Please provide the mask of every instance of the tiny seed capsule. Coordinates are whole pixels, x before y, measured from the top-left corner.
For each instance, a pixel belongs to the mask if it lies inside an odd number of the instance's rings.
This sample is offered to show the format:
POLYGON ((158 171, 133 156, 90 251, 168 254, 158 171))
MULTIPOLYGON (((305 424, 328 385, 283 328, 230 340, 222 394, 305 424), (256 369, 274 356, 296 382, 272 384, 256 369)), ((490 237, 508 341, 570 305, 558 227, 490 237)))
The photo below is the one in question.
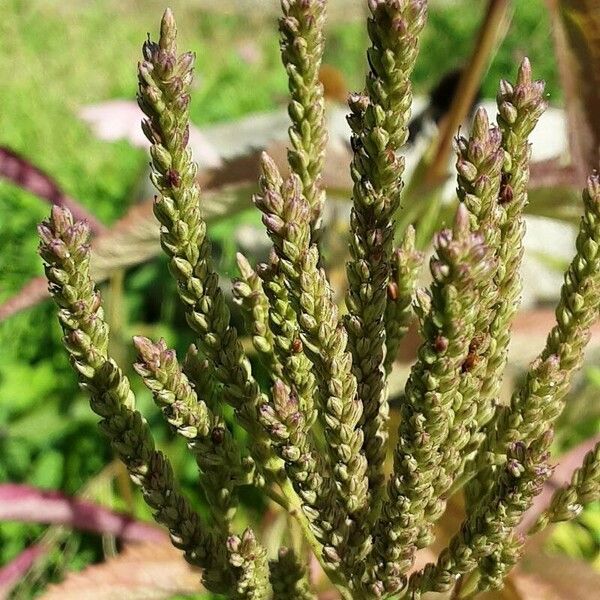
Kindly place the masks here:
POLYGON ((181 183, 181 177, 178 171, 174 169, 169 169, 166 174, 166 179, 169 186, 174 188, 178 188, 181 183))
POLYGON ((292 343, 292 349, 294 353, 299 353, 303 350, 303 346, 302 342, 300 338, 295 338, 292 343))
POLYGON ((435 340, 434 343, 434 348, 436 352, 441 353, 446 351, 448 347, 448 339, 442 335, 438 335, 435 340))
POLYGON ((223 427, 217 426, 212 429, 211 434, 211 439, 213 443, 213 444, 218 445, 222 444, 224 439, 225 433, 225 431, 223 427))
POLYGON ((393 281, 388 282, 387 294, 389 299, 393 301, 397 301, 399 294, 399 288, 397 283, 393 281))
POLYGON ((507 185, 502 186, 500 190, 499 197, 499 203, 502 205, 512 202, 514 196, 513 187, 509 184, 505 184, 507 185))
POLYGON ((499 193, 498 201, 500 205, 508 204, 512 201, 514 196, 513 189, 509 182, 511 178, 511 174, 504 172, 502 176, 499 193))

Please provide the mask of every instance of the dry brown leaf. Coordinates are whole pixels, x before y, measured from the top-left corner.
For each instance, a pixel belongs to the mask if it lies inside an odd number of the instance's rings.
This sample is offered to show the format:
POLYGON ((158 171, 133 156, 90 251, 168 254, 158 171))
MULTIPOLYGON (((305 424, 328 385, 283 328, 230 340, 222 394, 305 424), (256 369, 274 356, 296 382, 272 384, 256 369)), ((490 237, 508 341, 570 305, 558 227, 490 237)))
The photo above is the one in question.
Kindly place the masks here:
POLYGON ((598 107, 600 100, 600 10, 597 0, 546 0, 551 12, 556 55, 565 98, 571 157, 571 161, 577 170, 579 178, 579 188, 583 185, 587 176, 592 170, 597 169, 600 159, 600 114, 598 107))
POLYGON ((564 164, 562 158, 553 158, 531 163, 530 169, 529 189, 546 188, 554 188, 559 187, 574 188, 578 189, 580 184, 575 167, 569 164, 564 164))
POLYGON ((519 573, 513 573, 507 581, 504 590, 489 592, 480 595, 478 600, 567 600, 546 583, 540 578, 536 576, 519 573))
POLYGON ((200 572, 186 563, 181 552, 168 543, 160 544, 150 543, 130 545, 120 554, 102 563, 88 567, 81 572, 68 574, 62 583, 51 586, 41 598, 45 600, 165 600, 176 594, 191 594, 201 591, 200 572))
MULTIPOLYGON (((548 596, 548 600, 590 600, 600 597, 600 574, 589 564, 583 561, 570 558, 564 555, 550 555, 540 550, 535 550, 535 544, 532 549, 527 552, 521 561, 519 573, 532 577, 542 585, 552 590, 555 596, 548 596)), ((537 600, 536 596, 524 595, 523 598, 527 600, 537 600)), ((547 600, 543 595, 540 600, 547 600)))
MULTIPOLYGON (((141 129, 140 123, 145 116, 135 101, 125 100, 109 100, 100 103, 85 106, 79 110, 79 117, 88 124, 98 139, 112 142, 118 140, 125 139, 135 146, 147 149, 151 146, 141 129)), ((220 166, 222 162, 219 154, 198 128, 191 123, 189 130, 189 143, 196 162, 200 168, 210 168, 220 166)))
MULTIPOLYGON (((596 591, 600 582, 600 575, 594 572, 590 566, 580 561, 574 561, 565 557, 555 557, 549 562, 547 556, 539 552, 534 561, 541 572, 526 572, 521 569, 513 571, 508 577, 502 590, 491 591, 476 595, 477 600, 591 600, 598 597, 596 591), (563 569, 563 562, 568 565, 563 569), (575 569, 571 574, 570 568, 575 569)), ((436 594, 432 593, 425 596, 423 600, 447 600, 451 594, 436 594)))
POLYGON ((339 103, 343 104, 347 101, 349 90, 343 73, 335 67, 329 64, 322 64, 319 74, 319 80, 323 85, 325 98, 339 103))

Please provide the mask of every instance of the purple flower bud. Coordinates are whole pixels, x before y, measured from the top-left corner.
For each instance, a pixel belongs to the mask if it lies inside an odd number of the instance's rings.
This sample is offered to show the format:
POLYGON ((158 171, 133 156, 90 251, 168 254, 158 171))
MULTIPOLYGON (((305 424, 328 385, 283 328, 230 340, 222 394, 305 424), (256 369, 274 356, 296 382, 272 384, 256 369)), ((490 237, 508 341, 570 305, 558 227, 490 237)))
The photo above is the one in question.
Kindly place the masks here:
POLYGON ((73 224, 73 218, 71 212, 67 208, 57 205, 53 205, 51 209, 51 215, 50 219, 55 232, 59 233, 63 233, 67 231, 73 224))
POLYGON ((453 229, 453 233, 455 238, 461 237, 465 235, 469 232, 469 213, 467 208, 463 203, 459 203, 456 213, 453 229))
POLYGON ((399 16, 393 19, 391 23, 391 27, 394 32, 398 35, 398 37, 405 37, 409 28, 406 19, 399 16))
MULTIPOLYGON (((189 94, 185 93, 179 93, 173 103, 173 107, 181 112, 186 111, 189 105, 191 98, 189 94)), ((187 146, 189 139, 189 124, 186 124, 187 133, 184 136, 184 140, 183 145, 187 146)))
POLYGON ((151 360, 156 356, 157 352, 156 348, 152 341, 148 338, 143 336, 139 336, 135 335, 132 339, 134 345, 138 353, 143 360, 147 362, 151 360))
POLYGON ((164 349, 160 346, 165 346, 166 344, 164 340, 159 341, 159 348, 161 351, 160 355, 161 361, 163 367, 168 367, 174 365, 176 362, 176 353, 174 349, 164 349))
POLYGON ((195 61, 195 53, 191 52, 186 52, 179 57, 177 65, 181 73, 186 72, 192 69, 195 61))
POLYGON ((511 458, 507 462, 506 466, 507 470, 512 476, 517 478, 520 477, 523 471, 523 467, 520 462, 516 460, 511 458))
POLYGON ((66 337, 70 345, 82 347, 86 346, 89 341, 89 337, 82 331, 78 329, 73 330, 66 335, 66 337))
POLYGON ((52 239, 48 245, 48 249, 58 260, 63 260, 69 257, 70 253, 68 248, 64 242, 60 239, 52 239))
POLYGON ((181 177, 178 171, 173 168, 171 168, 166 171, 165 178, 168 185, 173 188, 178 188, 181 183, 181 177))
POLYGON ((459 174, 461 176, 468 182, 473 182, 477 176, 478 171, 476 167, 470 162, 466 160, 461 157, 460 156, 456 164, 456 167, 459 174))
POLYGON ((449 266, 439 261, 433 260, 430 266, 431 273, 433 277, 436 281, 440 282, 449 276, 450 272, 449 266))
POLYGON ((518 117, 518 111, 516 107, 512 103, 507 101, 504 101, 499 104, 499 112, 501 117, 510 125, 514 124, 518 117))
POLYGON ((282 232, 285 226, 285 222, 281 218, 276 215, 272 214, 264 214, 262 220, 268 231, 272 233, 278 234, 282 232))
POLYGON ((227 538, 227 542, 226 542, 228 550, 231 553, 236 553, 239 549, 241 544, 241 540, 238 536, 232 535, 227 538))
POLYGON ((49 245, 53 241, 54 237, 54 233, 49 224, 46 220, 37 226, 38 233, 41 239, 42 243, 49 245))
POLYGON ((261 174, 269 184, 277 186, 281 184, 281 177, 278 169, 274 161, 266 152, 262 152, 260 159, 260 166, 261 174))
POLYGON ((592 202, 592 206, 597 207, 600 203, 600 175, 596 172, 588 177, 587 184, 587 190, 588 200, 592 202))
POLYGON ((472 129, 471 133, 472 137, 481 139, 485 139, 488 137, 489 129, 489 119, 486 111, 483 107, 479 107, 476 112, 473 121, 472 129))
POLYGON ((500 81, 499 89, 500 97, 503 98, 508 98, 512 95, 514 90, 512 85, 506 80, 504 80, 504 79, 500 81))
POLYGON ((522 61, 518 70, 517 81, 517 85, 526 85, 531 83, 532 79, 532 71, 530 62, 528 58, 524 57, 522 61))

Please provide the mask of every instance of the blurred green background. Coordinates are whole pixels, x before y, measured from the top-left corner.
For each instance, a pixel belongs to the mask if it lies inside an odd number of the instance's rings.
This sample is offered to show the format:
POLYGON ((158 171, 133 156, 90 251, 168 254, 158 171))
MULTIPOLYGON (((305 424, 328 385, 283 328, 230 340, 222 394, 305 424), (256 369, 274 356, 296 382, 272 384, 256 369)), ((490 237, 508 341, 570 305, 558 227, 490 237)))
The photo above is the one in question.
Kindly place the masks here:
MULTIPOLYGON (((155 32, 165 3, 152 0, 3 0, 0 22, 0 142, 25 156, 55 178, 62 188, 106 224, 112 223, 130 207, 148 162, 145 152, 124 142, 100 142, 76 115, 80 106, 112 99, 133 99, 136 91, 136 65, 147 31, 155 32)), ((100 473, 112 457, 62 352, 54 308, 47 302, 0 323, 0 481, 22 482, 75 494, 100 473)), ((255 111, 267 111, 284 104, 287 84, 279 59, 276 13, 268 9, 275 3, 255 2, 243 13, 218 9, 219 1, 172 1, 180 25, 180 42, 197 53, 197 83, 191 107, 191 119, 197 125, 234 119, 255 111), (242 57, 247 47, 255 53, 252 62, 242 57)), ((176 305, 164 262, 156 260, 112 281, 104 290, 114 331, 114 350, 126 363, 132 360, 129 341, 133 333, 164 335, 181 351, 191 339, 176 305)), ((30 277, 41 274, 35 226, 48 212, 47 204, 0 180, 0 301, 12 296, 30 277)), ((414 79, 417 93, 425 93, 445 71, 462 64, 469 55, 485 2, 459 0, 451 2, 433 2, 414 79)), ((561 101, 545 6, 543 0, 516 1, 513 24, 482 84, 484 96, 493 97, 500 77, 513 77, 516 61, 527 54, 533 62, 535 76, 546 80, 551 104, 561 101)), ((343 21, 338 15, 328 22, 326 62, 342 71, 351 89, 359 87, 364 73, 365 33, 360 2, 348 2, 343 21)), ((98 536, 76 534, 59 537, 49 563, 36 577, 29 578, 19 589, 20 597, 28 597, 67 569, 77 569, 101 557, 105 550, 98 536)), ((138 389, 141 407, 182 474, 184 487, 195 494, 196 480, 195 464, 165 429, 145 390, 138 389)), ((45 530, 40 526, 0 523, 0 566, 14 557, 45 530)), ((118 508, 128 508, 126 493, 99 480, 95 496, 118 508)), ((570 536, 558 541, 572 552, 593 556, 598 546, 597 522, 583 543, 569 544, 570 536)), ((238 220, 222 223, 213 235, 226 239, 238 220)), ((138 516, 150 516, 138 498, 132 498, 138 516)))

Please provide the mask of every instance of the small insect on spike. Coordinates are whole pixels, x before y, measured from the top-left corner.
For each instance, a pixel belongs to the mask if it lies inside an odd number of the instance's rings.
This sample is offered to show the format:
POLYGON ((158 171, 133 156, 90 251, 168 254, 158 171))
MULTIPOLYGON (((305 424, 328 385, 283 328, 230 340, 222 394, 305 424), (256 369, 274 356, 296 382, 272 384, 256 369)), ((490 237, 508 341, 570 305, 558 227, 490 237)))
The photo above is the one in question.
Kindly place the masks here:
POLYGON ((461 369, 463 373, 469 372, 478 364, 479 358, 476 353, 470 352, 463 363, 461 369))
POLYGON ((500 190, 499 195, 498 201, 500 205, 504 205, 508 204, 512 202, 514 198, 514 194, 512 186, 503 178, 500 190))
POLYGON ((398 298, 399 292, 399 288, 398 284, 394 281, 390 281, 388 284, 388 288, 387 291, 388 295, 388 299, 392 301, 396 301, 398 298))

